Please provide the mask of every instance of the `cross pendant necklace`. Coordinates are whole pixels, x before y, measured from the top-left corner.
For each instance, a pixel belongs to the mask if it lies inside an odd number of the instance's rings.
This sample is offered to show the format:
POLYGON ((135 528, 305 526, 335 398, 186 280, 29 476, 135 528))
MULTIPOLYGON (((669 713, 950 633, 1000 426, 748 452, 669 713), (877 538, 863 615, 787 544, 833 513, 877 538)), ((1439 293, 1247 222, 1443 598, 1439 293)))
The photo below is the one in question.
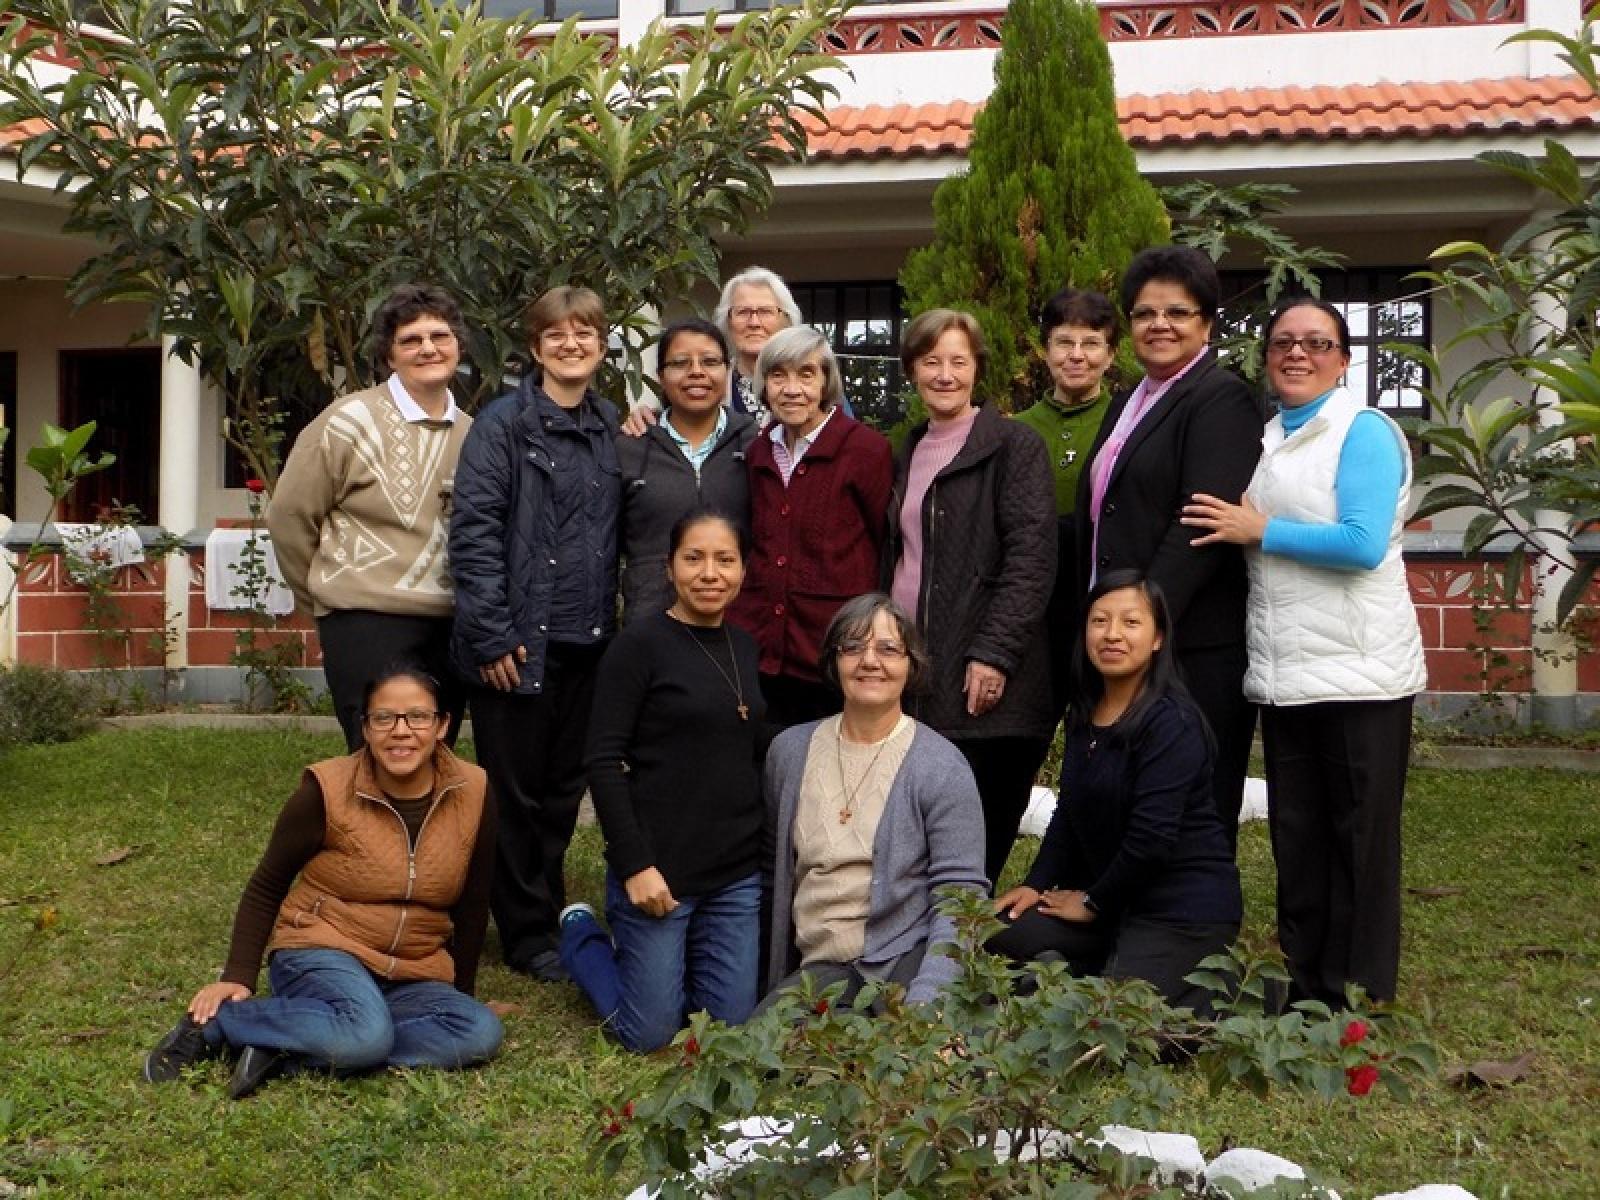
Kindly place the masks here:
POLYGON ((722 627, 728 647, 729 663, 732 668, 732 676, 680 617, 669 611, 668 615, 673 617, 710 662, 736 697, 736 710, 741 721, 749 721, 749 708, 744 699, 737 660, 729 631, 725 623, 722 627))

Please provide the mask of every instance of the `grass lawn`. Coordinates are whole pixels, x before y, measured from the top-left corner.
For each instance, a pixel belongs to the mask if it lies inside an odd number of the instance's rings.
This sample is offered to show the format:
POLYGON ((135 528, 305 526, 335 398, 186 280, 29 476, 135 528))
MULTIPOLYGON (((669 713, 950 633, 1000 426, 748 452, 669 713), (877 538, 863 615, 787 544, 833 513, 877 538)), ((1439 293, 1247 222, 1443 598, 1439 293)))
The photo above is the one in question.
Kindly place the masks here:
MULTIPOLYGON (((242 1104, 225 1098, 225 1067, 209 1064, 189 1080, 155 1090, 138 1081, 140 1059, 222 961, 236 897, 301 766, 339 749, 335 740, 301 735, 150 731, 102 733, 70 746, 17 750, 0 767, 0 1196, 10 1182, 58 1195, 619 1197, 636 1181, 604 1178, 586 1167, 586 1141, 598 1108, 642 1089, 671 1059, 640 1062, 604 1043, 573 987, 537 985, 486 964, 479 994, 515 1005, 502 1058, 478 1072, 279 1082, 242 1104), (35 929, 45 909, 55 924, 35 929)), ((1454 773, 1416 771, 1407 812, 1407 873, 1408 893, 1402 997, 1429 1018, 1446 1064, 1535 1053, 1529 1077, 1508 1087, 1467 1092, 1432 1082, 1406 1107, 1380 1094, 1328 1104, 1297 1096, 1205 1098, 1197 1078, 1167 1126, 1196 1134, 1209 1155, 1226 1143, 1266 1147, 1341 1179, 1348 1200, 1428 1182, 1457 1182, 1482 1198, 1600 1195, 1600 1041, 1595 1012, 1600 980, 1600 779, 1545 772, 1454 773)), ((1273 875, 1264 829, 1255 825, 1241 839, 1250 924, 1258 934, 1270 926, 1273 875)), ((574 895, 598 901, 602 887, 598 836, 582 830, 568 865, 574 895)))

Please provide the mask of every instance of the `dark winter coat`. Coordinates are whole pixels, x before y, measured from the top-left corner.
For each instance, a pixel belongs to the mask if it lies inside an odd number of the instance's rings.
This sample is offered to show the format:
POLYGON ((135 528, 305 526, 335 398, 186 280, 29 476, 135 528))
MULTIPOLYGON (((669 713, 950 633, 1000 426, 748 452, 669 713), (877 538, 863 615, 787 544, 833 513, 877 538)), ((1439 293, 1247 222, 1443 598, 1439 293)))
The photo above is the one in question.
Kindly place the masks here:
POLYGON ((699 477, 668 431, 654 424, 639 438, 620 434, 615 443, 622 481, 622 507, 619 531, 620 573, 624 625, 646 613, 664 611, 675 597, 666 577, 666 561, 671 528, 684 513, 698 506, 712 506, 749 526, 749 492, 746 458, 757 429, 751 416, 731 411, 724 429, 701 468, 699 477))
MULTIPOLYGON (((979 408, 966 444, 930 484, 922 506, 923 552, 917 622, 927 641, 932 663, 929 679, 908 707, 916 717, 951 739, 1011 736, 1050 737, 1058 718, 1052 703, 1051 668, 1044 623, 1057 565, 1054 479, 1046 447, 1036 431, 987 407, 979 408), (997 668, 1006 674, 1006 686, 996 707, 978 718, 967 714, 964 684, 967 662, 975 660, 997 668)), ((886 590, 901 552, 899 519, 912 453, 928 428, 926 421, 911 431, 896 458, 883 582, 886 590)))
POLYGON ((760 645, 760 673, 819 682, 818 658, 825 631, 844 602, 876 588, 887 523, 887 508, 893 475, 892 450, 884 436, 838 411, 827 421, 785 485, 768 435, 759 437, 748 452, 753 536, 744 585, 730 613, 730 620, 752 633, 760 645))
POLYGON ((559 593, 569 597, 576 589, 589 597, 590 640, 598 641, 615 631, 616 537, 621 501, 621 479, 614 446, 618 426, 610 405, 591 391, 573 415, 577 423, 541 418, 538 385, 527 379, 516 390, 496 399, 477 417, 463 447, 456 474, 449 542, 450 565, 457 593, 451 657, 464 679, 476 684, 479 667, 524 646, 527 657, 519 672, 518 694, 541 694, 552 607, 559 593), (594 465, 582 496, 558 496, 554 438, 584 439, 594 465), (578 506, 582 545, 571 545, 572 533, 558 530, 557 509, 559 504, 578 506), (581 581, 562 576, 557 563, 562 558, 584 564, 581 581))

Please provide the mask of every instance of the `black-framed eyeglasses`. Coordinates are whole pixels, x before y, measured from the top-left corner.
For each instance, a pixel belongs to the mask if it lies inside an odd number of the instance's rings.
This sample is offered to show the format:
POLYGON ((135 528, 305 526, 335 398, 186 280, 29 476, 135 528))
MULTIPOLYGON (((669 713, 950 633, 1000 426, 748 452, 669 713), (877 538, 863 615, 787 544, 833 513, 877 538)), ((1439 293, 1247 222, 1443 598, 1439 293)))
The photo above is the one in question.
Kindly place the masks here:
POLYGON ((420 732, 429 729, 442 714, 435 710, 412 709, 401 713, 385 710, 379 710, 365 714, 364 720, 367 725, 380 732, 387 732, 393 730, 398 722, 403 720, 409 729, 420 732))
POLYGON ((1274 336, 1268 340, 1267 345, 1269 352, 1279 355, 1286 355, 1297 345, 1303 348, 1308 355, 1323 355, 1340 348, 1339 343, 1334 339, 1318 335, 1299 337, 1284 334, 1274 336))

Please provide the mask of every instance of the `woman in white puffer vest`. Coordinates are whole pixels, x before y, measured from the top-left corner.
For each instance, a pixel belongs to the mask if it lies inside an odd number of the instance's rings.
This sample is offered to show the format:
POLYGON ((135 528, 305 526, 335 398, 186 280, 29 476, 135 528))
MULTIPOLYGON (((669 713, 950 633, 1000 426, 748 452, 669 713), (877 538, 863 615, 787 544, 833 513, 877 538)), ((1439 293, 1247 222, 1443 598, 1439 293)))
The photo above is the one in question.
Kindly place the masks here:
POLYGON ((1400 945, 1401 809, 1409 754, 1413 699, 1426 683, 1424 656, 1400 550, 1411 480, 1410 456, 1397 425, 1341 385, 1349 360, 1349 328, 1337 308, 1299 297, 1282 304, 1269 320, 1265 332, 1268 382, 1283 406, 1264 431, 1262 457, 1240 504, 1198 493, 1184 509, 1184 523, 1206 530, 1194 543, 1229 542, 1244 546, 1249 570, 1247 697, 1261 705, 1271 836, 1277 867, 1279 936, 1293 981, 1292 997, 1341 1005, 1348 984, 1359 984, 1373 1000, 1390 1001, 1396 993, 1400 945))

